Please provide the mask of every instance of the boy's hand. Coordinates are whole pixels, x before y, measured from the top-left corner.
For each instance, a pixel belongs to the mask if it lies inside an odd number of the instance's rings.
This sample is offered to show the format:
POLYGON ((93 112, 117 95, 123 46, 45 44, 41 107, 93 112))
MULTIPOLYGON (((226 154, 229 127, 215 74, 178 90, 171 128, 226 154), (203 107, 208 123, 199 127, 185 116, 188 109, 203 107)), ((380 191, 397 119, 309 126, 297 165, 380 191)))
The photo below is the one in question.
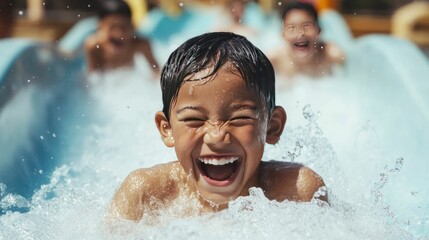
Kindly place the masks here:
POLYGON ((95 33, 86 39, 85 44, 85 49, 87 57, 88 65, 88 70, 91 71, 98 69, 102 69, 103 67, 103 59, 104 53, 108 47, 107 44, 108 40, 107 38, 107 34, 104 32, 99 30, 99 31, 95 33))
POLYGON ((101 50, 105 50, 108 49, 109 38, 107 33, 105 31, 101 30, 100 30, 95 34, 96 44, 96 48, 101 50))

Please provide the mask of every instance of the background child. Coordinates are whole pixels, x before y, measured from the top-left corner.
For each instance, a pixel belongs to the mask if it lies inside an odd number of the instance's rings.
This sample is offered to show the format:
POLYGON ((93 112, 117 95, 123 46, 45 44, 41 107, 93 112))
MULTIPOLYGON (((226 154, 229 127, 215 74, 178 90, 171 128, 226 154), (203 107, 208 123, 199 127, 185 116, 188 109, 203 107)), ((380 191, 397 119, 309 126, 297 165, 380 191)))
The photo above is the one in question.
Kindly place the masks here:
POLYGON ((253 38, 257 36, 257 30, 243 22, 244 14, 245 16, 246 6, 249 1, 247 0, 227 0, 224 5, 224 9, 226 13, 225 15, 228 16, 223 23, 217 27, 218 31, 232 32, 246 37, 247 38, 253 38))
POLYGON ((140 53, 144 55, 150 65, 150 69, 156 74, 159 70, 158 64, 153 55, 149 41, 142 38, 136 37, 131 20, 131 10, 127 4, 121 0, 108 0, 102 2, 98 15, 99 19, 99 24, 97 32, 88 38, 85 43, 85 49, 87 54, 88 68, 89 71, 114 69, 119 67, 128 66, 132 66, 134 62, 134 57, 136 53, 140 53))
POLYGON ((278 51, 271 59, 278 73, 288 76, 292 76, 297 74, 301 74, 316 77, 330 74, 332 69, 333 64, 344 63, 344 55, 341 49, 331 43, 322 42, 319 37, 321 30, 318 20, 318 13, 312 4, 304 2, 293 2, 286 5, 281 11, 281 18, 283 22, 283 37, 286 43, 284 51, 278 51))
POLYGON ((275 79, 272 65, 263 53, 242 36, 224 32, 216 32, 201 35, 188 40, 171 54, 162 71, 161 80, 163 111, 156 113, 155 122, 165 146, 174 147, 178 160, 150 168, 136 170, 127 177, 116 193, 109 211, 111 217, 118 217, 136 221, 152 219, 163 211, 179 217, 217 211, 227 207, 229 201, 248 194, 249 187, 260 187, 269 199, 277 200, 310 201, 317 190, 324 185, 323 180, 311 170, 299 164, 275 161, 261 162, 265 143, 276 144, 282 134, 286 120, 286 111, 281 107, 275 105, 275 79))

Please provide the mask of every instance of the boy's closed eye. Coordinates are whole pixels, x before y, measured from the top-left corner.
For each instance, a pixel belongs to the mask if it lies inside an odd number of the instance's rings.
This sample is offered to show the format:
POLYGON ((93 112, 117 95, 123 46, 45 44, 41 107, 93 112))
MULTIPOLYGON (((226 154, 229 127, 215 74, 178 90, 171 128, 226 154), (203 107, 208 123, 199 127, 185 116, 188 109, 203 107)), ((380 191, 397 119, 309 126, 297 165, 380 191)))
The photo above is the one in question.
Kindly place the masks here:
POLYGON ((286 28, 287 31, 290 32, 294 32, 295 30, 295 26, 293 25, 288 25, 286 28))
POLYGON ((250 124, 254 123, 257 119, 255 114, 239 114, 241 115, 236 115, 230 118, 230 124, 235 125, 233 126, 238 126, 250 124))
POLYGON ((206 119, 202 117, 189 116, 185 116, 177 119, 181 122, 184 122, 186 126, 191 127, 199 127, 205 124, 206 120, 206 119))
MULTIPOLYGON (((238 115, 232 116, 229 120, 225 121, 230 123, 230 124, 234 126, 238 126, 250 124, 257 120, 255 114, 244 114, 246 115, 240 114, 242 115, 238 115)), ((184 122, 187 126, 192 127, 199 127, 205 124, 207 120, 208 119, 206 119, 202 117, 184 117, 178 119, 179 121, 184 122)))

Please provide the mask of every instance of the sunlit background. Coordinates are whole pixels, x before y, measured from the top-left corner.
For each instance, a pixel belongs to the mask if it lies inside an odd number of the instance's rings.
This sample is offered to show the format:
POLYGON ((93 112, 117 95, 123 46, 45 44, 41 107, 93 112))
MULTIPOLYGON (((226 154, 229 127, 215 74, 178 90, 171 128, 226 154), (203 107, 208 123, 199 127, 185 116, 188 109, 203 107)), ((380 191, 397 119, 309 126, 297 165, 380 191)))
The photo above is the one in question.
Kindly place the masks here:
MULTIPOLYGON (((99 4, 97 0, 76 1, 34 0, 19 0, 13 1, 1 0, 1 37, 25 37, 48 41, 54 41, 58 40, 77 22, 86 17, 95 16, 99 4), (5 29, 10 29, 7 33, 5 29)), ((334 9, 341 13, 355 37, 373 33, 384 33, 407 37, 413 40, 413 36, 404 34, 401 30, 400 23, 395 22, 394 15, 397 10, 401 7, 414 1, 411 0, 360 0, 356 1, 348 0, 313 0, 321 10, 328 8, 334 9)), ((204 5, 204 7, 215 7, 223 4, 225 0, 190 1, 167 0, 155 1, 143 1, 129 0, 135 14, 134 21, 137 26, 144 24, 144 19, 150 9, 157 8, 161 8, 166 11, 170 16, 174 16, 180 13, 184 8, 204 5)), ((409 20, 401 25, 407 24, 409 28, 415 28, 416 31, 426 31, 425 40, 416 41, 421 47, 425 47, 429 46, 427 32, 428 26, 427 17, 413 16, 409 18, 415 17, 414 21, 409 20)), ((264 12, 276 11, 279 5, 289 1, 259 0, 264 12)), ((408 15, 414 15, 415 13, 409 11, 408 15)))

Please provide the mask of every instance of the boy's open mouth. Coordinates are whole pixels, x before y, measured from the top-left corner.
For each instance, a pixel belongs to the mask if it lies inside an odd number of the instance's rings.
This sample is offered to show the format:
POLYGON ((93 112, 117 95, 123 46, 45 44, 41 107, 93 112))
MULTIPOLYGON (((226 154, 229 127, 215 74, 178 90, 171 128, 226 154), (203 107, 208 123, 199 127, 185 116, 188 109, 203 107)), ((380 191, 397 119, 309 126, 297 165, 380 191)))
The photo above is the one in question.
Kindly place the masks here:
POLYGON ((309 41, 299 41, 301 42, 296 42, 294 43, 294 47, 298 49, 299 50, 304 50, 308 48, 309 46, 309 41))
POLYGON ((212 185, 219 186, 225 186, 233 182, 238 172, 241 162, 238 157, 234 156, 230 156, 226 157, 208 157, 198 158, 197 165, 201 173, 208 183, 212 185))
POLYGON ((111 37, 110 40, 111 44, 118 48, 123 46, 121 45, 124 45, 124 41, 120 39, 111 37))

